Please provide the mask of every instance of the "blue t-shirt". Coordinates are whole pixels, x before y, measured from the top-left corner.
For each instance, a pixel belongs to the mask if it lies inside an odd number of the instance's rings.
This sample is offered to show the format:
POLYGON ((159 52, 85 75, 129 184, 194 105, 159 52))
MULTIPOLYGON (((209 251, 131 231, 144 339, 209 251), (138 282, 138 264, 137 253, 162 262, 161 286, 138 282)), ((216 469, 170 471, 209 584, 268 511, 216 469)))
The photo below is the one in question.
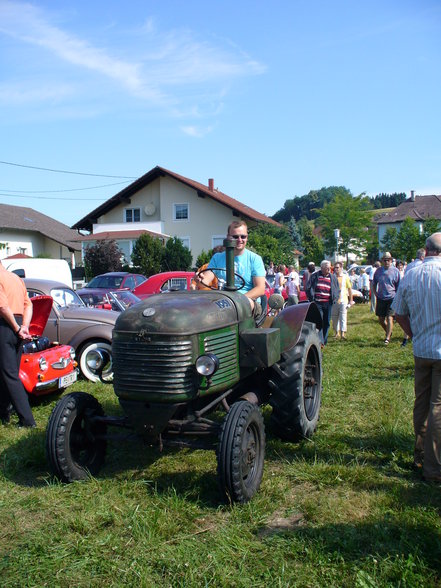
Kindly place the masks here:
MULTIPOLYGON (((254 286, 253 277, 265 277, 265 269, 262 258, 255 253, 245 249, 243 254, 234 257, 234 271, 245 279, 245 286, 240 289, 241 292, 249 292, 254 286)), ((226 255, 225 251, 220 253, 216 253, 209 262, 208 269, 222 268, 226 269, 226 255)), ((218 278, 226 280, 226 272, 215 272, 218 278)), ((242 282, 236 277, 235 278, 236 285, 240 286, 242 282)))

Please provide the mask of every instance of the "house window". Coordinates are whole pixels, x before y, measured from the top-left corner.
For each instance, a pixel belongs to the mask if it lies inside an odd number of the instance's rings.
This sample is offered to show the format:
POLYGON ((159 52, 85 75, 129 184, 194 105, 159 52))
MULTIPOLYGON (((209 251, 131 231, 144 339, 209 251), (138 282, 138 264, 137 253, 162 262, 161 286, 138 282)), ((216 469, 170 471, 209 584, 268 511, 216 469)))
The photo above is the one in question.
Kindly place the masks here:
POLYGON ((179 237, 179 238, 184 246, 188 249, 190 250, 190 237, 179 237))
POLYGON ((141 218, 141 213, 140 208, 134 208, 132 209, 125 209, 125 222, 140 222, 141 218))
POLYGON ((212 237, 212 248, 219 246, 223 246, 223 242, 225 238, 225 235, 216 235, 212 237))
POLYGON ((188 203, 184 203, 186 204, 174 204, 173 207, 174 207, 173 212, 173 219, 178 221, 183 220, 189 220, 189 207, 188 203))

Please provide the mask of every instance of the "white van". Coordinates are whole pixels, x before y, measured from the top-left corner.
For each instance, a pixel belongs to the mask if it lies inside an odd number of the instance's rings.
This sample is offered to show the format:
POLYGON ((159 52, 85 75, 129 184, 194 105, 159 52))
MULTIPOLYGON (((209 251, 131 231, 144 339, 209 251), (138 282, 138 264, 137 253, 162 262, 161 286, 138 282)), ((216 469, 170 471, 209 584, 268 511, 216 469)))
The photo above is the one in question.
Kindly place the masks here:
POLYGON ((67 261, 58 259, 36 258, 30 258, 28 259, 3 259, 2 264, 7 270, 16 274, 23 278, 45 279, 58 281, 65 284, 73 289, 73 283, 71 270, 67 261))

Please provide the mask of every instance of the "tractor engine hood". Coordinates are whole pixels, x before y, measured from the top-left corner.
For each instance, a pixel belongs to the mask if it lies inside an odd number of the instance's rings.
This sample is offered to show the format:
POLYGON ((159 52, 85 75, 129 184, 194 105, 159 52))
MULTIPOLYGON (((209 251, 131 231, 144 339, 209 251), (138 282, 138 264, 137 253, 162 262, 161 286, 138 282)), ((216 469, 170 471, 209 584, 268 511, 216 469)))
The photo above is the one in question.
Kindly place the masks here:
POLYGON ((252 323, 251 308, 248 300, 244 295, 235 292, 217 291, 179 291, 154 295, 122 312, 115 323, 115 332, 143 332, 143 334, 159 334, 185 336, 196 334, 234 325, 247 319, 252 323))

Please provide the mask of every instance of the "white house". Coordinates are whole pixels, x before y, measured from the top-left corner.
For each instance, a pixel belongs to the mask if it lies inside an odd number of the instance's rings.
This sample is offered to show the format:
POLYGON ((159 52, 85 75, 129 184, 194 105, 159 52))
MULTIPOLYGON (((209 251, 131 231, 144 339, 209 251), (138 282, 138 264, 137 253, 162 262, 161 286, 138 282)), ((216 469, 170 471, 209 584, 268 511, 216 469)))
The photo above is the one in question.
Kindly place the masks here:
POLYGON ((399 231, 405 218, 409 217, 413 219, 422 233, 424 221, 432 217, 441 221, 441 195, 430 195, 422 196, 416 195, 411 190, 411 197, 392 210, 375 217, 378 229, 378 240, 381 248, 381 243, 388 228, 395 228, 399 231))
POLYGON ((22 254, 29 257, 46 256, 56 259, 65 259, 73 269, 81 259, 80 253, 81 247, 77 240, 77 233, 66 225, 30 208, 4 204, 0 204, 0 259, 22 254))
POLYGON ((73 225, 73 229, 89 231, 90 235, 77 237, 82 241, 83 249, 101 239, 114 239, 129 262, 134 242, 145 231, 165 241, 170 237, 177 237, 191 250, 194 262, 200 253, 221 244, 226 234, 226 230, 231 221, 240 219, 245 220, 250 227, 264 222, 281 227, 279 223, 223 193, 215 187, 213 178, 205 185, 165 169, 157 166, 118 193, 73 225))

